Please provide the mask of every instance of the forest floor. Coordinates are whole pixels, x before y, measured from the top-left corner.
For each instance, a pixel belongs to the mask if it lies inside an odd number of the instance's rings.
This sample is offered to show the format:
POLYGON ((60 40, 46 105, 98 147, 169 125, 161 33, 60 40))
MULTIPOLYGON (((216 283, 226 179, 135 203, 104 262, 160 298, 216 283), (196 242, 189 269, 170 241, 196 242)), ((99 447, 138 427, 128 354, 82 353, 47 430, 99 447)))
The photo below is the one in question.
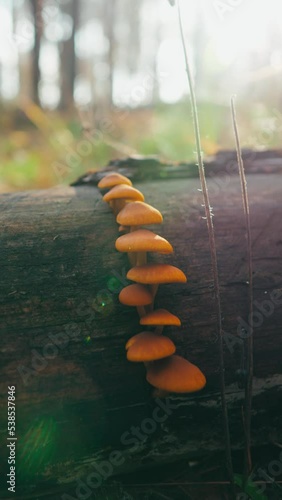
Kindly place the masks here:
MULTIPOLYGON (((0 121, 0 192, 46 188, 58 184, 69 184, 89 169, 101 169, 112 159, 125 157, 136 154, 147 155, 158 155, 162 160, 177 161, 187 161, 195 159, 193 126, 188 104, 164 105, 134 110, 124 109, 115 109, 111 111, 96 113, 95 120, 84 114, 82 120, 77 111, 67 115, 52 111, 44 111, 31 102, 25 102, 20 107, 2 109, 0 121), (87 121, 86 127, 82 126, 82 121, 87 121)), ((203 153, 210 156, 220 149, 234 148, 234 142, 229 108, 209 102, 199 103, 199 114, 201 129, 203 153)), ((240 129, 243 147, 264 148, 280 147, 276 116, 273 111, 259 107, 251 112, 246 107, 238 108, 240 119, 240 129)))

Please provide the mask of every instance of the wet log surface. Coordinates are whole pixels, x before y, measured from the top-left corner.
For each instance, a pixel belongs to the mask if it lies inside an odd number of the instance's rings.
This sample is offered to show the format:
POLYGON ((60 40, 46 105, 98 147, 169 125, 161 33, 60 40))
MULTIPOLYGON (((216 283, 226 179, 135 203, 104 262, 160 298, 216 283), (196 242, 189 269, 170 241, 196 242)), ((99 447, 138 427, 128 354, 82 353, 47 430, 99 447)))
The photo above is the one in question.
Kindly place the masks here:
MULTIPOLYGON (((113 462, 112 473, 118 474, 174 461, 182 457, 194 457, 223 448, 219 379, 219 363, 215 308, 207 232, 198 177, 155 179, 145 182, 134 182, 134 186, 143 192, 147 201, 163 213, 164 224, 153 228, 172 243, 175 251, 171 256, 150 256, 151 261, 166 262, 180 267, 188 277, 187 284, 161 285, 157 295, 156 306, 167 308, 183 320, 180 328, 166 328, 165 332, 177 344, 177 352, 198 365, 207 376, 207 387, 199 393, 192 395, 174 395, 161 401, 152 396, 152 388, 146 383, 144 366, 126 362, 124 344, 131 335, 141 331, 135 309, 119 305, 117 292, 127 283, 125 275, 129 266, 126 256, 115 251, 114 243, 119 234, 112 214, 95 185, 95 176, 74 186, 40 191, 5 194, 0 196, 1 230, 1 280, 0 303, 1 329, 1 427, 4 431, 1 438, 1 460, 7 463, 6 432, 7 385, 16 385, 17 486, 20 494, 40 491, 44 487, 62 486, 79 478, 86 479, 104 460, 113 462)), ((282 157, 269 153, 268 158, 260 159, 262 168, 248 176, 253 248, 255 315, 254 344, 254 384, 252 440, 254 446, 282 441, 281 363, 282 341, 282 254, 282 157)), ((239 177, 223 168, 208 179, 214 216, 225 336, 225 352, 227 395, 233 449, 240 449, 243 445, 242 416, 244 355, 240 332, 240 317, 247 321, 248 295, 245 228, 239 177)), ((142 171, 142 159, 139 166, 135 171, 142 171)))

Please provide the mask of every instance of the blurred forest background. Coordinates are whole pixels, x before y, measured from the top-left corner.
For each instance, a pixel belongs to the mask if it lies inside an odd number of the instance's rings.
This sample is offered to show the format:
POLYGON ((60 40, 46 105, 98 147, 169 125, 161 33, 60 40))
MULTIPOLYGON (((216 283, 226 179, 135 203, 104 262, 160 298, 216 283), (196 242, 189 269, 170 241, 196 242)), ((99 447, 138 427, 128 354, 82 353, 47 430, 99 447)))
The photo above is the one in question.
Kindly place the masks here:
MULTIPOLYGON (((183 56, 179 38, 176 9, 171 7, 168 0, 0 0, 0 181, 0 191, 48 187, 60 183, 68 183, 87 170, 101 168, 111 159, 135 154, 158 155, 166 161, 194 160, 194 141, 183 56)), ((221 149, 234 147, 229 105, 231 95, 237 94, 239 123, 243 147, 267 148, 281 147, 282 111, 282 95, 281 91, 282 59, 281 0, 239 0, 235 1, 185 0, 182 4, 184 28, 194 76, 199 109, 204 154, 210 155, 221 149)))

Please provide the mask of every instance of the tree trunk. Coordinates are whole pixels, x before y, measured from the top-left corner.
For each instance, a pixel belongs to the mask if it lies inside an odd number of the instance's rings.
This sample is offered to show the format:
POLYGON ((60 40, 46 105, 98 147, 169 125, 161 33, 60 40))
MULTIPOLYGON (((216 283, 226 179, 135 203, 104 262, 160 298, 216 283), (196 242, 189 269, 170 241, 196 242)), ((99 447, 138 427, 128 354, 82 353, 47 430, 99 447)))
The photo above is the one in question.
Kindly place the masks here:
POLYGON ((114 24, 116 4, 116 0, 112 0, 109 2, 105 2, 103 8, 104 6, 103 18, 104 28, 104 32, 106 37, 108 41, 109 46, 107 56, 107 62, 109 69, 109 75, 105 84, 105 103, 104 101, 105 111, 107 111, 110 109, 113 102, 113 85, 114 81, 115 59, 115 48, 116 42, 114 29, 115 23, 114 24))
POLYGON ((75 36, 78 24, 79 8, 79 0, 71 0, 64 8, 65 12, 69 13, 73 23, 70 38, 62 43, 61 52, 61 88, 60 109, 67 110, 73 106, 74 98, 74 86, 76 74, 76 65, 75 42, 75 36))
MULTIPOLYGON (((204 391, 190 395, 172 395, 164 400, 154 396, 152 388, 146 381, 144 365, 126 361, 124 346, 127 339, 141 330, 136 310, 119 304, 118 291, 128 283, 124 274, 129 267, 126 255, 116 252, 114 245, 119 233, 111 211, 102 200, 100 192, 84 178, 84 185, 1 195, 1 294, 0 299, 2 368, 1 378, 2 400, 1 425, 7 429, 7 386, 16 386, 17 485, 21 493, 33 491, 34 496, 40 489, 80 479, 86 482, 94 472, 101 478, 102 463, 111 463, 111 474, 117 474, 176 460, 180 457, 195 457, 224 447, 222 427, 219 380, 219 361, 216 320, 208 240, 198 177, 175 179, 178 166, 162 167, 167 176, 166 180, 135 183, 149 202, 163 213, 164 224, 153 228, 173 244, 175 253, 170 256, 151 255, 149 260, 170 263, 182 269, 188 277, 187 284, 161 285, 157 295, 156 306, 166 308, 181 318, 181 328, 166 328, 165 333, 176 343, 177 352, 198 365, 208 378, 204 391)), ((254 284, 254 374, 252 444, 256 446, 282 439, 281 413, 282 285, 281 267, 282 223, 281 188, 281 154, 266 157, 254 156, 248 163, 256 166, 248 176, 253 248, 254 284)), ((245 229, 239 178, 220 155, 207 170, 217 243, 224 329, 227 396, 233 450, 242 448, 244 440, 241 413, 243 397, 244 358, 241 325, 247 330, 248 291, 245 229)), ((1 458, 7 463, 6 435, 2 434, 1 458)), ((142 173, 143 160, 135 160, 135 172, 142 173)), ((130 171, 131 160, 122 162, 121 172, 130 171)), ((225 155, 234 159, 234 151, 225 155)), ((180 169, 182 177, 185 172, 183 164, 180 169)))
POLYGON ((42 7, 42 0, 30 0, 34 26, 34 46, 32 50, 32 95, 33 99, 36 104, 40 104, 39 93, 40 69, 39 65, 40 49, 42 34, 43 30, 42 7))

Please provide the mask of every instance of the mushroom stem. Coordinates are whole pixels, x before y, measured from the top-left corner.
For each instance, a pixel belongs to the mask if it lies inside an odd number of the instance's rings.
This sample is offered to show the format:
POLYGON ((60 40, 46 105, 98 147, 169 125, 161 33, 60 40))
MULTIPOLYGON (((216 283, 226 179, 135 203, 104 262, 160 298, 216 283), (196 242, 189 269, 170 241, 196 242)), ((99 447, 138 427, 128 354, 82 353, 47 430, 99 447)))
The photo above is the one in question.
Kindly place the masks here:
POLYGON ((147 371, 150 366, 152 362, 153 363, 152 361, 151 361, 146 361, 145 363, 144 361, 144 366, 147 371))
POLYGON ((135 253, 131 252, 129 252, 127 253, 130 264, 134 267, 136 264, 136 257, 135 253))
POLYGON ((164 398, 168 397, 171 393, 167 391, 156 388, 155 387, 152 393, 152 396, 154 399, 159 398, 164 398))
POLYGON ((145 265, 147 262, 147 252, 137 252, 136 257, 136 264, 134 264, 138 266, 142 265, 145 265))
POLYGON ((117 216, 119 212, 123 209, 126 203, 125 199, 119 199, 115 200, 115 216, 117 216))
POLYGON ((114 215, 116 216, 119 212, 117 204, 119 200, 115 199, 111 200, 108 203, 113 212, 114 215))
POLYGON ((119 198, 108 201, 108 203, 112 210, 115 217, 117 217, 117 216, 122 209, 123 209, 126 204, 126 200, 123 198, 119 198))
POLYGON ((127 226, 120 225, 119 228, 119 232, 123 232, 128 233, 129 231, 129 227, 127 226))
POLYGON ((153 304, 154 306, 153 301, 148 305, 146 307, 146 312, 149 313, 153 311, 153 304))
POLYGON ((153 298, 153 300, 151 306, 152 304, 152 309, 154 306, 154 302, 156 294, 158 290, 159 284, 152 284, 151 283, 150 288, 153 298))
POLYGON ((112 207, 114 216, 116 217, 117 213, 118 215, 118 211, 117 204, 118 200, 113 200, 112 203, 112 207))
POLYGON ((162 334, 164 326, 165 325, 158 325, 155 330, 154 333, 159 335, 162 334))
POLYGON ((141 228, 139 227, 141 226, 130 226, 130 230, 129 231, 130 233, 135 231, 141 228))
POLYGON ((144 316, 145 316, 146 313, 145 308, 144 306, 137 306, 137 311, 139 315, 140 318, 144 316))

